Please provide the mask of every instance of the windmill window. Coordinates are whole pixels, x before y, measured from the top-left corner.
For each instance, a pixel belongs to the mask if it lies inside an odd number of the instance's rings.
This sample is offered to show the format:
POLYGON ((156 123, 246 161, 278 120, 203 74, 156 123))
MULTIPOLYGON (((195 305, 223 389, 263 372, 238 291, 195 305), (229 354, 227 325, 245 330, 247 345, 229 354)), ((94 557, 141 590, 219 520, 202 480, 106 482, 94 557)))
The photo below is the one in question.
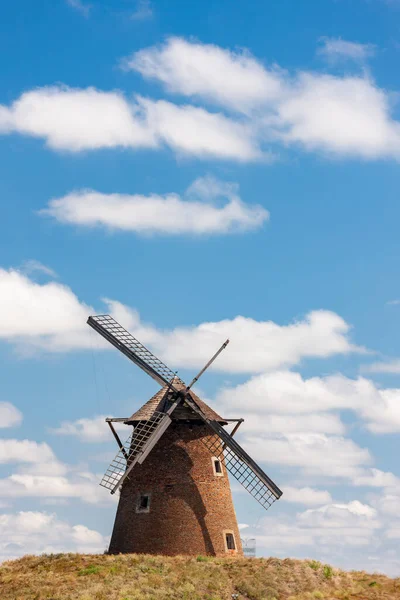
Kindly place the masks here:
POLYGON ((136 508, 136 512, 139 513, 148 513, 150 510, 150 498, 151 500, 150 494, 140 494, 137 499, 136 508))
POLYGON ((213 456, 212 461, 213 469, 215 477, 216 476, 223 476, 223 472, 222 465, 221 461, 217 458, 213 456))
POLYGON ((233 532, 225 532, 225 543, 226 551, 236 551, 236 547, 235 540, 233 532))

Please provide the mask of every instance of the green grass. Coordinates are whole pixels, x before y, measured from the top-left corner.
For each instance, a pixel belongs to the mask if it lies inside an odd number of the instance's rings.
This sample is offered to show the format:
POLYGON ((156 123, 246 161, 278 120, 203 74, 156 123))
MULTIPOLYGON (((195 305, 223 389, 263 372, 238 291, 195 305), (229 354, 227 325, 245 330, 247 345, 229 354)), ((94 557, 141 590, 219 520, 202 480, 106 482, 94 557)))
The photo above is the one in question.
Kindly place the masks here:
POLYGON ((206 556, 188 557, 169 557, 142 555, 98 555, 59 554, 55 555, 30 556, 0 564, 0 600, 264 600, 400 600, 400 579, 391 579, 379 574, 370 575, 364 572, 345 572, 312 560, 304 561, 289 559, 264 558, 260 559, 216 558, 206 556))
POLYGON ((82 576, 96 574, 101 570, 99 566, 96 566, 90 565, 86 568, 82 569, 78 571, 78 576, 82 576))
POLYGON ((323 574, 326 579, 330 579, 332 578, 334 574, 333 569, 331 566, 326 564, 326 565, 323 566, 323 574))

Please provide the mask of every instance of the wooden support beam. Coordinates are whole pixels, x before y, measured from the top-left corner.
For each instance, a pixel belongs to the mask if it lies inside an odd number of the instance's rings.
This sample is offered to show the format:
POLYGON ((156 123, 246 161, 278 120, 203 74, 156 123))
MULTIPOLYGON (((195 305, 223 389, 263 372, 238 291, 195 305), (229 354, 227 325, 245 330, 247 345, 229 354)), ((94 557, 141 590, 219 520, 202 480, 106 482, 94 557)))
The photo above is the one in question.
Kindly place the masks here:
MULTIPOLYGON (((240 426, 244 421, 244 419, 239 419, 235 420, 232 419, 227 421, 237 421, 237 422, 230 435, 231 435, 232 438, 237 431, 240 426)), ((226 444, 223 444, 222 450, 225 450, 226 444)))
POLYGON ((116 440, 118 445, 120 448, 126 460, 128 461, 128 456, 122 443, 119 437, 112 424, 111 420, 106 419, 106 421, 108 424, 116 440))

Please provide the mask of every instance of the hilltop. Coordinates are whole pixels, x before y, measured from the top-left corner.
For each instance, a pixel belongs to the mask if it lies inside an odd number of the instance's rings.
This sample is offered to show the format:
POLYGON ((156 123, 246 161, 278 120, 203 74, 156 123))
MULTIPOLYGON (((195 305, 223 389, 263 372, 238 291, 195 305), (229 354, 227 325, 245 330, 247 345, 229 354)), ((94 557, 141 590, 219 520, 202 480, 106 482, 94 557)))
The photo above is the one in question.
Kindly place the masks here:
POLYGON ((100 555, 59 554, 55 555, 30 556, 0 564, 0 600, 221 600, 275 600, 337 599, 341 600, 400 599, 400 579, 391 579, 379 574, 368 574, 364 572, 345 572, 314 561, 268 558, 255 559, 166 557, 142 555, 120 555, 116 556, 100 555))

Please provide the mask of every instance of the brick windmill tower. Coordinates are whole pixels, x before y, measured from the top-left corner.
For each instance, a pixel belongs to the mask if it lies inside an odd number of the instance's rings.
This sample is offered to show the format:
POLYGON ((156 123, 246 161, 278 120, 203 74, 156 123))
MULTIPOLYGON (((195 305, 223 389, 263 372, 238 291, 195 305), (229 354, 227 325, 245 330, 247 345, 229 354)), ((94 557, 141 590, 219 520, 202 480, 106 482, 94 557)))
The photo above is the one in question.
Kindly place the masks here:
POLYGON ((228 472, 239 481, 266 510, 283 493, 232 437, 243 419, 224 419, 199 398, 191 388, 229 342, 224 344, 188 386, 165 365, 109 315, 89 316, 88 324, 160 384, 162 388, 145 404, 129 418, 106 418, 119 446, 119 451, 104 475, 100 484, 114 493, 120 488, 120 499, 109 549, 110 553, 142 553, 172 555, 210 555, 243 554, 231 493, 228 472), (122 443, 113 426, 113 422, 123 422, 133 428, 126 442, 122 443), (230 420, 237 423, 230 435, 224 428, 230 420))

